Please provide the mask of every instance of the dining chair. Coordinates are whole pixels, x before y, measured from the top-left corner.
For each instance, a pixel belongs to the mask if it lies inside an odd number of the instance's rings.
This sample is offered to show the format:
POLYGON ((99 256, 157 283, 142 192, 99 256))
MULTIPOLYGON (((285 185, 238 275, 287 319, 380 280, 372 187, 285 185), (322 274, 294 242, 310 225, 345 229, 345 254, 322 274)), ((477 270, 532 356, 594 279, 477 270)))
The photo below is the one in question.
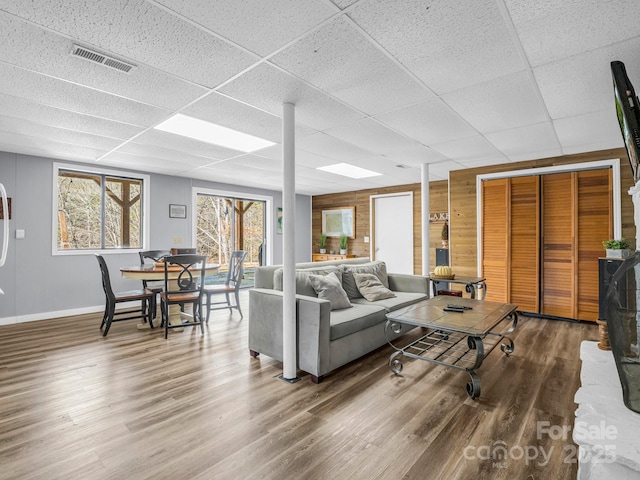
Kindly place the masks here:
POLYGON ((203 297, 203 282, 197 279, 203 279, 205 275, 206 256, 200 255, 186 254, 188 255, 171 255, 164 258, 164 290, 160 295, 161 301, 162 323, 165 329, 165 339, 168 338, 168 332, 170 328, 180 328, 186 326, 199 326, 203 335, 204 333, 203 318, 201 305, 203 297), (192 317, 190 321, 171 325, 169 321, 169 306, 174 305, 180 305, 182 311, 185 304, 192 304, 192 315, 180 311, 180 319, 184 316, 192 317))
POLYGON ((147 289, 127 291, 123 292, 114 292, 111 285, 108 268, 104 259, 101 255, 95 254, 100 267, 102 279, 102 283, 106 299, 105 309, 100 329, 104 327, 103 336, 106 336, 113 322, 141 318, 149 322, 150 327, 153 328, 153 321, 152 312, 155 311, 155 294, 151 291, 147 289), (116 304, 133 301, 141 301, 141 307, 136 309, 116 310, 116 304))
MULTIPOLYGON (((146 251, 140 251, 139 254, 140 260, 140 264, 143 265, 146 263, 146 260, 152 260, 154 264, 162 260, 166 256, 170 255, 170 250, 148 250, 146 251)), ((147 288, 156 294, 156 298, 163 290, 165 284, 161 281, 157 281, 153 280, 151 281, 142 279, 143 288, 147 288)), ((153 318, 156 318, 156 309, 152 311, 153 318)))
POLYGON ((239 291, 243 275, 243 264, 248 252, 241 250, 232 252, 229 264, 229 268, 225 283, 216 285, 204 285, 204 294, 206 297, 206 310, 207 308, 206 322, 209 322, 210 310, 229 309, 231 313, 233 308, 237 309, 243 319, 239 298, 239 291), (211 302, 211 297, 217 294, 224 294, 227 301, 211 302), (235 297, 235 305, 231 304, 230 295, 233 293, 235 297), (224 306, 213 307, 211 305, 222 305, 224 306))

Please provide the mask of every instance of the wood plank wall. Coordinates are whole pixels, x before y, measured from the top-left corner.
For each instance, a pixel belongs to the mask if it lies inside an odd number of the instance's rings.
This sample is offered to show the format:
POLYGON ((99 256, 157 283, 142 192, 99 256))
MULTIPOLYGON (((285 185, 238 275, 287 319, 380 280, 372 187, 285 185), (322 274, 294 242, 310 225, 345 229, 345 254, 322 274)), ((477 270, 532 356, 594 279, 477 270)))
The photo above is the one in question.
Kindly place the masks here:
POLYGON ((516 170, 545 167, 620 158, 621 172, 621 203, 622 237, 635 242, 635 227, 633 221, 633 207, 631 199, 627 192, 633 184, 632 176, 625 148, 619 148, 581 154, 563 156, 463 170, 450 171, 450 225, 449 229, 451 265, 455 273, 461 275, 477 275, 477 247, 476 176, 483 174, 516 170))
MULTIPOLYGON (((449 197, 451 202, 449 228, 450 262, 456 274, 476 276, 477 272, 476 176, 482 174, 587 162, 618 158, 621 158, 621 189, 622 237, 635 241, 635 227, 633 221, 633 206, 630 197, 627 193, 633 182, 625 148, 619 148, 579 154, 563 156, 463 170, 450 171, 450 187, 449 197)), ((369 257, 369 243, 364 243, 363 236, 370 236, 369 198, 372 195, 410 191, 414 192, 414 273, 421 274, 421 231, 420 208, 421 200, 420 183, 400 186, 316 196, 312 198, 312 224, 313 252, 318 252, 318 242, 321 229, 321 212, 323 208, 356 205, 356 239, 349 242, 349 253, 369 257)), ((447 181, 430 182, 430 209, 432 214, 447 211, 447 191, 449 186, 447 181)), ((440 236, 442 222, 431 222, 430 237, 431 266, 435 265, 435 248, 441 247, 440 236)), ((339 250, 338 239, 330 238, 328 244, 328 250, 339 250)))
MULTIPOLYGON (((371 236, 370 229, 371 222, 370 215, 370 196, 402 192, 413 192, 414 232, 414 274, 421 274, 422 264, 422 252, 421 231, 422 227, 421 214, 421 185, 418 183, 406 185, 315 196, 312 199, 312 237, 313 241, 312 252, 316 254, 319 250, 319 238, 321 231, 321 213, 323 209, 350 206, 355 206, 356 223, 355 228, 355 239, 349 239, 348 253, 364 257, 370 257, 370 243, 364 243, 364 236, 371 236)), ((448 211, 448 181, 432 181, 429 190, 431 215, 437 214, 448 211)), ((430 265, 435 266, 435 248, 442 247, 440 235, 444 221, 430 222, 430 265)), ((327 250, 339 252, 338 238, 328 238, 327 250)))

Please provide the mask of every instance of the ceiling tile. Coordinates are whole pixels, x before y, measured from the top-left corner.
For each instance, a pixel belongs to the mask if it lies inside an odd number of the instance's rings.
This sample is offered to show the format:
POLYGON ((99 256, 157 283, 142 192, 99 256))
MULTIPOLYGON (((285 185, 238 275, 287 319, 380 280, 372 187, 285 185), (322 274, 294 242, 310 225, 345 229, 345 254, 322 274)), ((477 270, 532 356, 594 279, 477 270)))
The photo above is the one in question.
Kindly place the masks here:
POLYGON ((156 0, 162 5, 219 34, 235 43, 263 56, 278 49, 335 14, 335 10, 322 2, 314 0, 244 0, 240 2, 236 0, 213 0, 197 2, 190 0, 156 0))
POLYGON ((631 82, 640 87, 640 37, 622 44, 593 51, 558 62, 544 65, 533 70, 536 79, 550 115, 552 119, 573 116, 613 108, 613 88, 610 61, 619 60, 625 62, 631 82))
POLYGON ((371 0, 358 5, 347 14, 352 18, 389 52, 437 93, 441 94, 522 70, 525 67, 495 0, 478 0, 462 2, 453 2, 430 0, 371 0))
MULTIPOLYGON (((316 167, 331 165, 336 163, 335 159, 297 148, 295 149, 295 158, 296 166, 300 165, 311 168, 318 168, 316 167)), ((282 149, 281 145, 274 145, 274 146, 263 149, 255 153, 256 156, 264 157, 282 164, 282 149)))
POLYGON ((26 99, 7 95, 0 93, 0 103, 4 115, 19 119, 29 120, 42 125, 64 128, 71 130, 114 138, 125 139, 142 132, 141 127, 68 111, 36 103, 26 99))
POLYGON ((353 4, 357 2, 359 0, 331 0, 335 5, 342 9, 344 9, 353 4))
POLYGON ((340 17, 272 58, 272 62, 306 81, 366 113, 373 114, 412 104, 433 97, 433 94, 421 85, 369 41, 346 19, 340 17))
POLYGON ((324 133, 348 142, 361 148, 368 151, 385 154, 391 154, 414 147, 421 146, 418 142, 405 136, 399 134, 391 130, 387 127, 369 118, 365 118, 353 123, 330 129, 325 130, 324 133))
MULTIPOLYGON (((266 112, 223 95, 213 92, 180 113, 201 119, 275 142, 282 142, 282 120, 281 116, 266 112)), ((296 124, 296 137, 314 134, 315 130, 296 124)))
POLYGON ((413 166, 419 166, 423 164, 432 163, 445 160, 447 157, 431 148, 420 145, 397 151, 393 153, 383 155, 395 164, 401 164, 413 166))
POLYGON ((529 73, 524 71, 443 95, 442 99, 477 130, 484 133, 506 129, 529 124, 542 122, 548 119, 545 107, 529 73))
POLYGON ((553 121, 553 124, 563 149, 573 147, 595 143, 602 145, 609 145, 602 148, 613 148, 624 147, 624 144, 614 108, 607 109, 607 110, 571 117, 567 117, 553 121))
POLYGON ((466 168, 461 164, 452 160, 447 160, 447 161, 435 163, 429 165, 429 169, 430 179, 432 175, 437 176, 441 178, 448 179, 448 173, 453 170, 457 170, 466 168))
POLYGON ((167 148, 151 144, 142 144, 130 142, 123 145, 115 152, 109 154, 107 158, 116 153, 121 153, 135 155, 141 157, 156 158, 160 160, 165 160, 174 162, 178 165, 182 165, 181 170, 197 167, 219 162, 219 159, 185 152, 184 150, 167 148))
POLYGON ((31 100, 49 106, 70 111, 137 125, 146 126, 152 125, 168 115, 168 111, 101 92, 18 68, 0 62, 0 91, 9 95, 31 100))
POLYGON ((411 106, 375 116, 377 120, 426 145, 445 142, 449 140, 457 139, 477 135, 476 131, 448 106, 439 99, 434 99, 411 106))
POLYGON ((191 155, 205 157, 214 161, 232 158, 244 154, 242 152, 219 146, 195 140, 182 136, 154 129, 150 129, 137 137, 131 142, 146 146, 155 146, 160 147, 178 152, 186 152, 191 155))
POLYGON ((350 122, 363 117, 363 115, 337 101, 297 79, 277 69, 270 65, 264 64, 253 69, 224 87, 219 91, 242 102, 248 103, 277 116, 282 116, 282 104, 291 103, 295 104, 295 114, 296 122, 318 130, 350 122))
POLYGON ((593 50, 622 41, 630 37, 638 35, 638 18, 640 18, 640 3, 636 0, 545 0, 541 2, 529 2, 517 0, 504 0, 523 47, 531 65, 537 66, 593 50))
POLYGON ((499 158, 506 162, 507 160, 496 147, 488 142, 483 136, 477 135, 475 136, 433 145, 432 148, 450 159, 460 162, 476 159, 485 159, 489 160, 499 158))
POLYGON ((40 139, 93 148, 106 151, 110 150, 118 146, 121 142, 120 140, 86 133, 78 132, 72 130, 42 125, 32 121, 3 116, 0 116, 0 132, 9 133, 31 137, 36 144, 40 139))
POLYGON ((236 158, 219 163, 221 164, 216 164, 216 168, 218 167, 222 168, 230 162, 237 166, 246 166, 255 169, 267 171, 271 174, 276 174, 282 177, 282 162, 280 161, 249 154, 250 155, 242 155, 236 158))
POLYGON ((201 29, 144 0, 113 0, 108 2, 77 0, 54 0, 43 2, 4 2, 2 9, 17 16, 80 41, 84 46, 98 48, 134 63, 143 63, 204 86, 213 87, 254 63, 255 57, 205 32, 201 29))
POLYGON ((318 133, 303 138, 296 142, 297 148, 330 158, 335 159, 334 163, 343 162, 348 162, 359 159, 365 158, 370 156, 371 152, 358 147, 354 145, 323 133, 318 133))
POLYGON ((115 167, 146 171, 158 174, 176 175, 190 169, 189 165, 173 160, 160 158, 156 156, 147 156, 128 153, 121 151, 117 151, 109 154, 97 163, 99 165, 111 166, 115 167))
POLYGON ((75 160, 92 161, 103 155, 106 151, 94 147, 56 141, 28 135, 18 134, 0 131, 0 145, 15 147, 4 150, 9 152, 28 153, 35 155, 57 158, 65 158, 65 156, 75 160))
POLYGON ((142 64, 132 70, 129 74, 71 55, 73 41, 6 14, 0 14, 0 60, 24 68, 127 98, 152 105, 170 109, 180 108, 205 93, 206 89, 183 81, 142 64))
POLYGON ((562 154, 559 143, 551 124, 547 122, 488 134, 485 136, 493 145, 512 161, 518 161, 556 156, 562 154))

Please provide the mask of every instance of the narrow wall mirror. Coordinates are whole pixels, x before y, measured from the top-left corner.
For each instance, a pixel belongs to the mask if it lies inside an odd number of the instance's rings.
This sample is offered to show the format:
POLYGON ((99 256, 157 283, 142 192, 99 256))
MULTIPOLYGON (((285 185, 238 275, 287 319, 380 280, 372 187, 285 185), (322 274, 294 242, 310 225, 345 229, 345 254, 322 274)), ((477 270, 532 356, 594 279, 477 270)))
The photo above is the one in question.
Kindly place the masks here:
POLYGON ((322 211, 322 232, 328 237, 339 237, 343 234, 352 239, 355 239, 355 206, 349 207, 339 207, 323 210, 322 211))

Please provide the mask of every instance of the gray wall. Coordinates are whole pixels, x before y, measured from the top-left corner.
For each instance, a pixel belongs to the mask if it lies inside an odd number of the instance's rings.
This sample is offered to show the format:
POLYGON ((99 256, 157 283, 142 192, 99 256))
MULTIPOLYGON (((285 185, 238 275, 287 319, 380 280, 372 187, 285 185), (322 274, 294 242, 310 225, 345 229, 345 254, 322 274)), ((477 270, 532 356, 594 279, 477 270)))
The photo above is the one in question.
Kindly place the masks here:
MULTIPOLYGON (((104 303, 98 264, 93 254, 73 255, 52 255, 52 228, 53 163, 64 161, 4 152, 0 152, 0 179, 12 200, 12 218, 10 222, 10 236, 9 255, 5 266, 0 269, 0 286, 6 294, 0 296, 0 324, 28 321, 100 310, 104 303), (16 240, 15 229, 25 229, 25 239, 16 240)), ((151 174, 150 194, 151 208, 150 249, 172 248, 174 237, 182 237, 184 246, 192 246, 191 206, 192 200, 192 187, 197 187, 246 193, 273 197, 273 258, 270 263, 282 263, 282 236, 275 233, 275 209, 282 206, 282 192, 271 191, 185 178, 151 174), (187 205, 187 220, 168 218, 168 205, 172 203, 187 205)), ((305 262, 311 260, 311 197, 298 194, 296 206, 296 262, 305 262)), ((139 288, 139 282, 120 277, 118 267, 139 264, 137 251, 105 254, 115 291, 139 288)))

